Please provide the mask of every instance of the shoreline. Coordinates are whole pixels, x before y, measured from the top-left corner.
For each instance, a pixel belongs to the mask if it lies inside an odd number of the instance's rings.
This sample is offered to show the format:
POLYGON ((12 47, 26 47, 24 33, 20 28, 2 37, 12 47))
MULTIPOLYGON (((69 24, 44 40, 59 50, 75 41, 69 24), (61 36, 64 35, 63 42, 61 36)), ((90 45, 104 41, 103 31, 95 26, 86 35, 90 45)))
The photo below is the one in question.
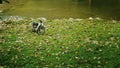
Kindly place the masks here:
POLYGON ((13 20, 18 18, 19 20, 19 18, 24 19, 39 19, 52 20, 62 20, 66 19, 67 20, 79 20, 77 21, 86 19, 91 20, 103 20, 110 21, 108 20, 120 21, 120 20, 113 19, 109 19, 98 17, 94 17, 82 18, 71 18, 73 17, 65 18, 54 18, 50 19, 45 17, 30 17, 20 16, 14 15, 16 16, 12 16, 2 15, 4 16, 0 16, 1 20, 2 19, 8 18, 13 19, 13 20))

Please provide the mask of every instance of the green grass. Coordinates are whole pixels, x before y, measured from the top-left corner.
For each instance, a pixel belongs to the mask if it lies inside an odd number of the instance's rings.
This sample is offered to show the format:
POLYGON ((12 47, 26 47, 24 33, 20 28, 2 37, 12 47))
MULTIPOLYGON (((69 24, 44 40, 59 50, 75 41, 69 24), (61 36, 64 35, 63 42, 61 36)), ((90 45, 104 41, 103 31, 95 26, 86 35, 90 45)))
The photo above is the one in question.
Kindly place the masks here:
POLYGON ((91 20, 87 19, 83 19, 79 20, 75 19, 60 19, 48 20, 44 21, 44 25, 46 26, 46 30, 45 34, 41 35, 37 35, 36 33, 31 32, 31 27, 30 23, 34 21, 33 20, 28 18, 24 18, 20 20, 11 20, 13 19, 3 21, 0 23, 3 27, 0 31, 0 65, 1 67, 10 68, 56 68, 119 68, 120 66, 120 47, 120 23, 119 21, 115 21, 109 20, 111 21, 100 19, 95 19, 91 20))

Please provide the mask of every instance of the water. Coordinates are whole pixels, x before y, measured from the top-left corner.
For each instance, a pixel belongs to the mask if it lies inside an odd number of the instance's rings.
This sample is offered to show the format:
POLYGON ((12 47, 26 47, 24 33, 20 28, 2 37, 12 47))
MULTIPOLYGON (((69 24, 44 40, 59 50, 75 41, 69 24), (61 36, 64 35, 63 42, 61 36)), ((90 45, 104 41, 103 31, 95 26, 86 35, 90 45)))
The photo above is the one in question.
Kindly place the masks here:
POLYGON ((120 0, 26 0, 24 3, 24 0, 23 0, 22 4, 19 4, 14 6, 5 12, 1 14, 6 15, 17 15, 31 17, 45 17, 50 19, 57 18, 81 18, 96 17, 100 17, 108 19, 120 19, 120 7, 119 9, 120 4, 120 0))

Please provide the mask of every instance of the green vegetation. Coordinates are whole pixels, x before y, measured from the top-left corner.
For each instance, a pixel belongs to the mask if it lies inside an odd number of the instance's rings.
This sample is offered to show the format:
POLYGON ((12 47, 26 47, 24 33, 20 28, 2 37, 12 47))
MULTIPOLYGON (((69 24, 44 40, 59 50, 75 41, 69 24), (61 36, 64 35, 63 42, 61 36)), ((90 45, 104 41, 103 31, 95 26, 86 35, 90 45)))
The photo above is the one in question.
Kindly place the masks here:
POLYGON ((0 4, 4 3, 2 2, 4 1, 8 3, 10 2, 6 0, 0 0, 0 4))
POLYGON ((111 21, 104 20, 99 18, 81 19, 71 19, 73 18, 67 19, 60 19, 48 20, 44 20, 44 24, 46 27, 46 33, 42 35, 38 35, 35 33, 31 32, 31 25, 30 23, 37 20, 37 19, 28 18, 14 17, 10 17, 3 19, 3 21, 0 21, 0 31, 0 67, 11 68, 60 68, 109 68, 119 68, 120 66, 120 47, 120 22, 118 21, 111 20, 111 21))

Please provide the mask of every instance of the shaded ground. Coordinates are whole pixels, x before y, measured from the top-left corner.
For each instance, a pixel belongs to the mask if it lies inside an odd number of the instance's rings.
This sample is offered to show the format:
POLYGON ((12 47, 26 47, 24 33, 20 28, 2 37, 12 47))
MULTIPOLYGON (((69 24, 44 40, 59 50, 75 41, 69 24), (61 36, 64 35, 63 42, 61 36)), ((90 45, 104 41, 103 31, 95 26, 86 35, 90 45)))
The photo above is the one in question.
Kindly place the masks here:
POLYGON ((72 68, 80 68, 78 67, 87 68, 99 68, 103 67, 108 68, 119 68, 120 66, 120 47, 120 23, 119 21, 115 21, 113 20, 109 21, 98 18, 92 19, 93 18, 87 19, 71 19, 73 18, 67 19, 60 19, 48 20, 44 20, 44 24, 46 27, 46 33, 42 35, 37 35, 36 33, 32 33, 31 30, 31 25, 30 23, 39 19, 26 18, 14 17, 9 17, 5 19, 3 20, 5 21, 0 21, 0 25, 2 25, 0 31, 0 65, 1 67, 12 68, 17 68, 21 67, 26 68, 38 68, 42 67, 51 68, 67 68, 65 67, 72 68))

